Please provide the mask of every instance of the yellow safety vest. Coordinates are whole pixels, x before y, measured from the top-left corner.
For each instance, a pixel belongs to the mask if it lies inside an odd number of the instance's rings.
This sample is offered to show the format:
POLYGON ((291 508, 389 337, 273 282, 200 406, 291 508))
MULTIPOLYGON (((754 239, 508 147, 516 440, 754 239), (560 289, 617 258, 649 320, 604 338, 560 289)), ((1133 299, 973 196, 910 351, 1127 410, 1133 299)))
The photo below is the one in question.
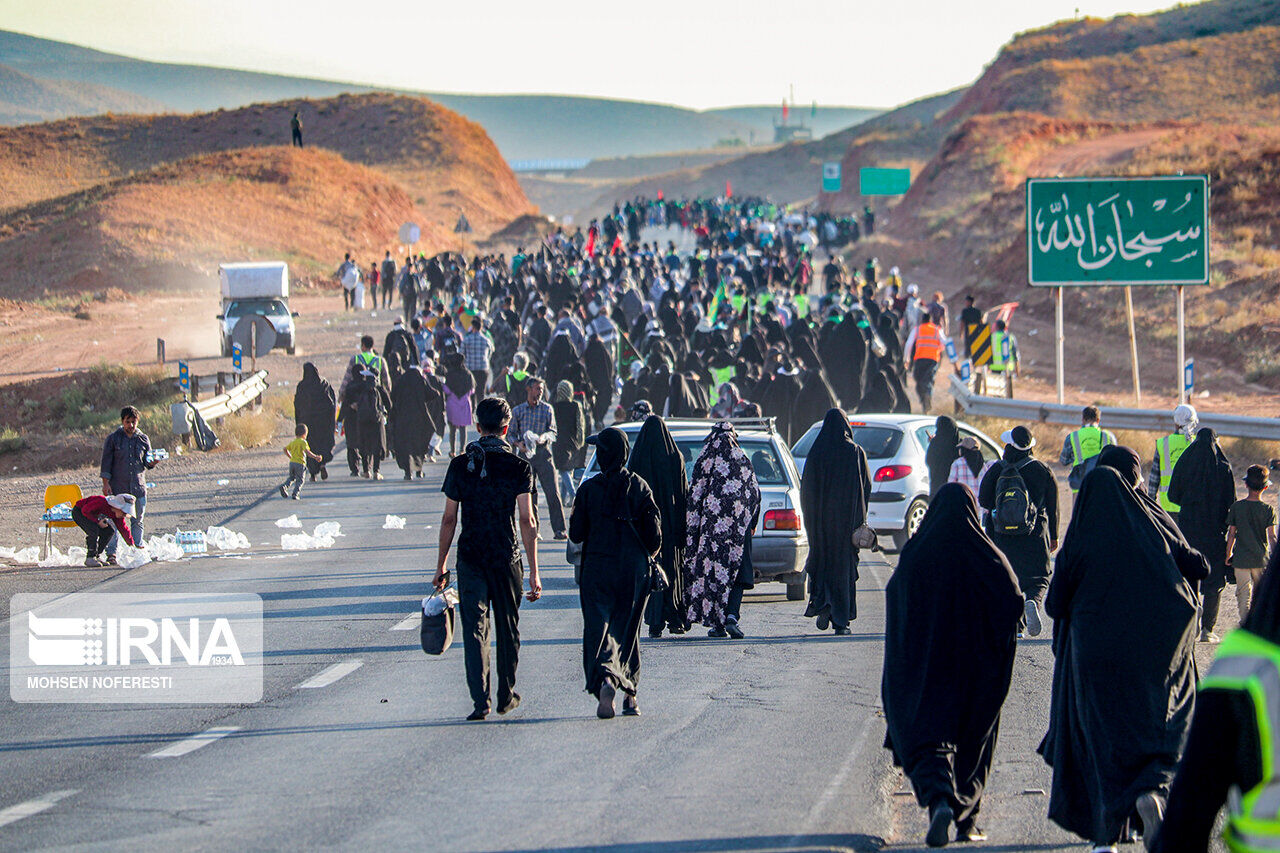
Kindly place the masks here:
POLYGON ((1096 426, 1083 426, 1069 435, 1073 455, 1072 468, 1077 466, 1100 453, 1101 449, 1112 444, 1112 435, 1096 426))
POLYGON ((1280 754, 1277 736, 1280 725, 1280 647, 1244 630, 1236 630, 1227 635, 1220 645, 1214 664, 1200 685, 1200 689, 1214 688, 1238 691, 1248 695, 1255 713, 1260 749, 1261 780, 1246 793, 1233 786, 1228 797, 1228 818, 1223 837, 1229 849, 1235 853, 1260 853, 1280 850, 1280 754))
POLYGON ((362 352, 356 355, 357 361, 364 367, 368 369, 374 374, 376 378, 380 377, 380 364, 381 360, 379 356, 372 352, 362 352))
POLYGON ((1158 500, 1160 504, 1167 512, 1174 513, 1179 512, 1179 506, 1171 502, 1167 495, 1174 467, 1181 454, 1189 446, 1190 442, 1182 433, 1173 433, 1157 441, 1157 448, 1159 464, 1159 475, 1158 500))
POLYGON ((991 346, 991 359, 989 369, 993 372, 1002 372, 1007 369, 1006 360, 1004 352, 1004 344, 1006 337, 1006 333, 992 330, 990 338, 991 346))

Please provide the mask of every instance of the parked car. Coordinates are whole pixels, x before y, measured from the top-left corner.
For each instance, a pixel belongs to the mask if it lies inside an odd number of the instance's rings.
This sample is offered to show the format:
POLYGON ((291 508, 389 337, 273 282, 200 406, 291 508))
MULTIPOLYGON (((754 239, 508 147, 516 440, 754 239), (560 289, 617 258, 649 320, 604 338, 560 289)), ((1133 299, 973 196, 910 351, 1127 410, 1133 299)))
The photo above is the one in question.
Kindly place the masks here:
MULTIPOLYGON (((918 528, 927 510, 930 491, 930 481, 925 459, 927 447, 935 432, 936 419, 930 416, 886 414, 882 415, 860 415, 850 418, 854 439, 866 452, 872 480, 872 492, 869 498, 868 524, 881 535, 891 535, 898 551, 918 528)), ((957 422, 961 437, 972 436, 978 441, 984 460, 991 461, 1000 458, 1000 446, 979 430, 962 422, 957 422)), ((791 449, 798 470, 803 472, 806 457, 821 427, 821 422, 812 425, 791 449)))
MULTIPOLYGON (((756 582, 779 582, 787 585, 787 600, 802 600, 805 596, 804 564, 807 558, 809 545, 802 521, 799 497, 799 472, 785 443, 773 428, 771 418, 734 419, 738 443, 753 464, 761 493, 761 507, 752 541, 752 560, 756 582)), ((666 423, 674 441, 684 457, 687 475, 692 478, 693 466, 712 427, 718 421, 698 419, 668 419, 666 423)), ((642 423, 635 422, 616 425, 633 445, 642 423)), ((598 473, 593 452, 583 475, 584 480, 598 473)))

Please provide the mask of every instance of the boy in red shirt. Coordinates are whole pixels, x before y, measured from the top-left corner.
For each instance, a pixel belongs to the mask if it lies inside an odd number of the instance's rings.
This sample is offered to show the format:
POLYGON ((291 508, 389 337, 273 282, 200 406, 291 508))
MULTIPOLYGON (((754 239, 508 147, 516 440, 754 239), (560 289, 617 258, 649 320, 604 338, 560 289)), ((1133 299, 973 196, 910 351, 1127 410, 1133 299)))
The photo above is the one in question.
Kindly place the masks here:
POLYGON ((117 530, 125 542, 132 548, 135 544, 128 524, 124 519, 135 515, 135 496, 125 493, 111 496, 92 495, 77 502, 72 509, 72 519, 85 532, 87 556, 84 565, 89 568, 115 564, 114 558, 109 556, 103 561, 99 557, 117 530))

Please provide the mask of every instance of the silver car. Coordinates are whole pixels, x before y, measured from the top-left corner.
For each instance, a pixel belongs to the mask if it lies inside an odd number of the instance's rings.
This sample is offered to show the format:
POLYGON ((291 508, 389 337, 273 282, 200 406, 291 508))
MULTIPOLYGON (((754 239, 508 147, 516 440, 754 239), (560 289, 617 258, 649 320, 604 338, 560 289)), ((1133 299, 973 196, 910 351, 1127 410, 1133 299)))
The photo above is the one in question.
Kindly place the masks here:
MULTIPOLYGON (((779 582, 787 585, 787 600, 799 601, 805 598, 804 566, 809 547, 801 516, 799 496, 799 472, 784 441, 773 429, 771 419, 734 419, 738 443, 753 465, 761 493, 761 506, 752 541, 752 561, 756 582, 779 582)), ((687 476, 691 478, 695 462, 715 420, 668 419, 666 423, 674 441, 685 459, 687 476)), ((633 445, 642 423, 634 422, 616 425, 633 445)), ((584 480, 598 473, 593 452, 583 475, 584 480)))
MULTIPOLYGON (((929 475, 925 461, 925 452, 936 431, 936 418, 922 415, 886 414, 882 415, 859 415, 849 418, 854 440, 866 451, 872 482, 867 523, 881 535, 891 535, 898 551, 918 528, 927 509, 930 491, 929 475)), ((999 445, 973 426, 957 421, 960 437, 972 436, 976 439, 985 461, 1000 459, 999 445)), ((806 457, 821 427, 821 422, 815 424, 793 445, 792 454, 799 470, 803 471, 806 457)))

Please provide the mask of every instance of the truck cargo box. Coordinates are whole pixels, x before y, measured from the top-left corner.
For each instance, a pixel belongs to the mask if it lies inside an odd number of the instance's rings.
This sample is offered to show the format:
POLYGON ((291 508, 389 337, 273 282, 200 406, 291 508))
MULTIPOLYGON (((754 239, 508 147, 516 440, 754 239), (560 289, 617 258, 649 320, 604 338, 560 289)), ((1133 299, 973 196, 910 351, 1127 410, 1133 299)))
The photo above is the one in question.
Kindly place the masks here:
POLYGON ((224 263, 219 266, 219 275, 221 286, 221 295, 224 300, 237 300, 267 298, 289 298, 289 281, 287 264, 283 262, 245 262, 243 263, 224 263))

